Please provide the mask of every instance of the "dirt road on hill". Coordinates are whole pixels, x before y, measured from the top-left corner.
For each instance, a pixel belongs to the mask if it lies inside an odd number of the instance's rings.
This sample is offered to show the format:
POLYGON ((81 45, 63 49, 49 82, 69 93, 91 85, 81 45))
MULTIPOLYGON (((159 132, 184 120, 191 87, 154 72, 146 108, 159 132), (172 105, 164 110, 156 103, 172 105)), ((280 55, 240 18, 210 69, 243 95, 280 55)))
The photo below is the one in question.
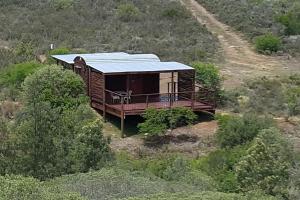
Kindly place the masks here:
POLYGON ((300 72, 300 60, 292 59, 287 55, 272 57, 259 54, 255 52, 253 46, 244 38, 242 34, 237 32, 230 27, 217 20, 215 16, 209 12, 195 0, 180 0, 183 5, 193 14, 199 23, 206 26, 209 31, 210 31, 218 37, 221 45, 221 53, 225 60, 219 63, 222 73, 225 79, 225 87, 232 88, 241 84, 244 80, 255 77, 262 76, 277 76, 279 75, 300 72))

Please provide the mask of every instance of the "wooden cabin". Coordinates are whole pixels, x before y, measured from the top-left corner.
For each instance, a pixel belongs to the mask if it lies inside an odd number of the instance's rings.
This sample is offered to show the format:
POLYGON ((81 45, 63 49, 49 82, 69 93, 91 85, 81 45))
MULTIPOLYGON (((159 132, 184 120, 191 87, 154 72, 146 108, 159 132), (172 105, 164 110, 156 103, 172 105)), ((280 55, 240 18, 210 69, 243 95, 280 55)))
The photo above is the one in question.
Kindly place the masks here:
POLYGON ((203 111, 213 113, 215 112, 215 104, 206 99, 205 95, 208 91, 195 85, 195 71, 192 67, 176 62, 161 62, 157 56, 152 54, 129 54, 120 52, 118 53, 73 54, 67 55, 53 55, 52 57, 60 64, 80 75, 83 79, 86 85, 87 93, 90 98, 92 107, 103 112, 104 120, 106 117, 106 113, 108 113, 121 118, 121 129, 123 134, 124 128, 124 119, 129 115, 142 115, 148 108, 167 109, 177 107, 184 107, 191 108, 194 112, 203 111), (197 98, 198 93, 202 93, 201 98, 197 98))

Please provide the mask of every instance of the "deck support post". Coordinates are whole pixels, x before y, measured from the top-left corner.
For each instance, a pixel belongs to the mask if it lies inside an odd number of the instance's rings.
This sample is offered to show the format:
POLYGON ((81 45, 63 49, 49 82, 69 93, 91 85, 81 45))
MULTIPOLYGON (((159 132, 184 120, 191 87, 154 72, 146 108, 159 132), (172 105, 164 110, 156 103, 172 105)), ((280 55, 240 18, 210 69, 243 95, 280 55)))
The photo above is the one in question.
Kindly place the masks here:
POLYGON ((103 114, 104 124, 106 121, 106 83, 105 79, 106 79, 105 75, 103 73, 103 114))
POLYGON ((124 121, 125 117, 124 112, 124 98, 122 95, 121 100, 121 137, 124 138, 124 121))
POLYGON ((192 97, 192 110, 194 110, 194 105, 196 101, 196 70, 194 70, 193 79, 193 87, 192 85, 193 90, 192 97))
POLYGON ((175 97, 174 92, 174 72, 172 72, 171 75, 171 92, 170 107, 172 107, 173 106, 173 102, 175 97))

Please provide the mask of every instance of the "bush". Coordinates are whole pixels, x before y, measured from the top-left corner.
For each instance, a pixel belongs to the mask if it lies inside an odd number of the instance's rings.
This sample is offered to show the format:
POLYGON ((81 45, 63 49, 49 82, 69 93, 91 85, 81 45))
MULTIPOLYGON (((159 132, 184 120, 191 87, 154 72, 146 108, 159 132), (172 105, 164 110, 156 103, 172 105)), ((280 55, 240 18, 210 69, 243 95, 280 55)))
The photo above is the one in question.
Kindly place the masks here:
POLYGON ((231 148, 235 146, 244 144, 249 142, 253 140, 259 132, 260 130, 272 127, 274 125, 273 121, 269 118, 265 117, 260 117, 254 114, 245 114, 241 117, 229 116, 219 116, 218 120, 219 126, 216 136, 217 141, 219 145, 223 148, 231 148))
POLYGON ((164 11, 163 10, 162 16, 165 17, 172 19, 181 18, 187 18, 188 16, 187 11, 180 5, 176 3, 170 3, 164 11))
POLYGON ((299 4, 297 5, 296 5, 287 13, 278 17, 277 20, 279 22, 285 26, 286 27, 285 32, 288 35, 299 35, 300 33, 300 4, 299 4))
POLYGON ((267 196, 258 192, 254 192, 247 194, 225 193, 217 192, 205 191, 207 192, 186 193, 178 193, 180 192, 172 193, 167 193, 157 194, 149 196, 143 197, 128 198, 125 200, 177 200, 234 200, 264 200, 277 200, 277 198, 271 196, 267 196))
POLYGON ((52 0, 53 7, 57 10, 64 10, 68 8, 72 7, 72 6, 74 2, 73 0, 52 0))
POLYGON ((267 35, 262 35, 255 38, 255 46, 257 51, 260 52, 264 53, 271 52, 276 52, 280 49, 281 45, 281 39, 278 37, 271 34, 265 34, 267 35))
POLYGON ((70 49, 65 47, 63 47, 59 48, 53 49, 48 52, 48 57, 47 59, 49 64, 54 64, 55 62, 55 60, 50 56, 53 55, 59 55, 70 54, 71 52, 71 50, 70 49))
POLYGON ((207 63, 196 62, 192 63, 192 67, 194 67, 196 71, 196 83, 200 85, 209 91, 211 91, 207 94, 202 94, 200 89, 200 91, 198 95, 199 98, 205 98, 209 100, 217 102, 221 102, 222 100, 222 94, 223 92, 221 88, 222 83, 222 79, 220 73, 218 69, 214 64, 208 63, 207 63))
POLYGON ((78 76, 69 70, 64 70, 61 66, 51 65, 41 69, 31 76, 27 77, 23 85, 23 99, 26 105, 30 105, 41 102, 48 102, 52 108, 56 108, 60 107, 65 109, 68 108, 77 108, 79 105, 87 103, 87 98, 85 95, 85 87, 83 81, 80 76, 78 76))
POLYGON ((277 129, 273 128, 269 128, 261 131, 253 143, 248 150, 247 153, 236 166, 237 179, 242 190, 242 191, 261 190, 268 194, 276 196, 277 195, 287 198, 287 190, 289 178, 289 171, 291 168, 293 160, 293 154, 290 145, 284 137, 280 133, 277 129))
POLYGON ((83 83, 79 76, 72 72, 55 66, 48 66, 38 71, 25 79, 23 87, 23 100, 24 106, 18 114, 12 129, 13 134, 7 139, 9 142, 5 160, 12 160, 8 168, 0 171, 11 173, 14 172, 28 176, 32 176, 43 180, 65 174, 79 172, 86 172, 90 169, 98 169, 104 166, 106 162, 112 159, 112 155, 108 145, 109 141, 102 135, 102 123, 97 115, 87 103, 83 83))
POLYGON ((15 176, 0 176, 0 200, 29 200, 35 199, 44 200, 62 200, 60 199, 69 200, 81 200, 85 199, 79 196, 81 195, 74 193, 64 191, 60 191, 55 188, 50 188, 44 187, 42 183, 35 179, 29 177, 15 176))
POLYGON ((126 22, 133 21, 137 20, 140 16, 141 14, 138 8, 134 5, 130 3, 126 3, 128 4, 122 4, 118 6, 117 11, 117 15, 121 20, 126 22))
POLYGON ((244 155, 246 155, 247 146, 242 146, 240 147, 236 147, 232 149, 221 150, 217 150, 208 154, 207 156, 204 156, 198 159, 193 160, 191 164, 192 169, 194 169, 202 171, 206 174, 212 177, 212 178, 216 183, 216 187, 218 191, 225 192, 237 192, 239 188, 238 187, 238 183, 234 171, 234 167, 244 155))
POLYGON ((170 128, 173 129, 175 128, 193 123, 197 118, 197 116, 190 110, 192 109, 184 108, 177 108, 162 110, 158 110, 150 108, 146 112, 143 116, 145 120, 145 122, 141 123, 138 125, 139 131, 140 133, 147 134, 147 136, 152 136, 165 134, 166 130, 170 128))
POLYGON ((16 88, 20 88, 21 85, 27 76, 33 73, 42 67, 42 64, 33 61, 31 62, 27 62, 13 65, 3 69, 0 75, 0 88, 12 86, 16 88))

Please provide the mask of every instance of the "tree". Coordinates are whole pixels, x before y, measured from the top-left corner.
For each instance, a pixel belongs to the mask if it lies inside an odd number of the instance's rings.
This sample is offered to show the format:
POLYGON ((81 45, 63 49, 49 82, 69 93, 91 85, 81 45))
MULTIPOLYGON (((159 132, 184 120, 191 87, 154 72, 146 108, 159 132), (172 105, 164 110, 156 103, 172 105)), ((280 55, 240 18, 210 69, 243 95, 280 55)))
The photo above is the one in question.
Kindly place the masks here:
POLYGON ((241 117, 237 116, 233 116, 227 115, 218 117, 219 128, 217 132, 216 137, 218 144, 223 148, 231 148, 235 146, 242 145, 253 140, 261 130, 269 128, 274 125, 273 120, 267 117, 260 117, 254 114, 250 113, 246 113, 241 117))
POLYGON ((287 194, 287 189, 289 177, 289 171, 292 165, 292 161, 293 155, 290 146, 277 129, 273 128, 269 128, 261 131, 251 146, 248 150, 247 155, 242 158, 235 168, 238 182, 242 191, 262 190, 268 194, 273 195, 280 195, 286 198, 287 194))
POLYGON ((82 79, 69 70, 63 70, 63 68, 58 66, 53 65, 51 66, 45 67, 38 71, 34 74, 25 79, 23 86, 23 100, 26 105, 35 105, 40 102, 47 102, 53 108, 67 109, 68 108, 72 109, 77 107, 82 104, 87 103, 87 98, 85 94, 85 87, 82 79))
POLYGON ((56 66, 49 66, 40 70, 27 78, 23 85, 23 93, 24 107, 18 115, 13 130, 16 135, 13 141, 15 149, 11 149, 15 154, 14 167, 13 171, 18 173, 35 177, 43 180, 64 174, 79 172, 85 172, 91 169, 98 169, 103 166, 105 162, 111 159, 111 153, 108 145, 109 141, 102 135, 102 123, 99 119, 97 114, 91 109, 87 103, 82 80, 74 73, 56 66))
MULTIPOLYGON (((218 68, 214 65, 210 63, 193 62, 192 65, 195 68, 196 72, 196 83, 200 85, 211 93, 205 94, 204 98, 208 98, 214 101, 221 101, 222 91, 221 84, 222 86, 222 79, 219 72, 218 68)), ((199 91, 199 97, 201 98, 203 94, 199 91)))

